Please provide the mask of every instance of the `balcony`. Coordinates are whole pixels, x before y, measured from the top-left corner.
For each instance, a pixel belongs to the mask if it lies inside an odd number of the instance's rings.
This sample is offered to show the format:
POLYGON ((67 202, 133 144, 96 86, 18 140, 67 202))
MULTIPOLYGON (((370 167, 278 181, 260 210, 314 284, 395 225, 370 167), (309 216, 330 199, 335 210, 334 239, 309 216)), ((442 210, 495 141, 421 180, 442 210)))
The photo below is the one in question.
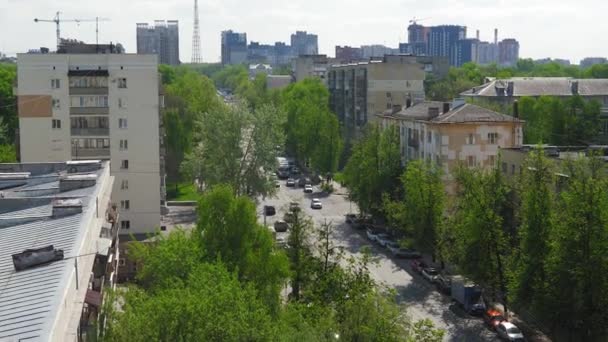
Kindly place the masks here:
POLYGON ((109 107, 70 107, 70 114, 74 115, 74 114, 78 115, 101 114, 109 114, 109 107))
POLYGON ((109 136, 109 128, 71 128, 71 135, 74 136, 109 136))
POLYGON ((72 147, 72 157, 76 159, 82 159, 95 158, 106 159, 110 157, 110 148, 90 148, 86 149, 82 148, 76 148, 72 147))
POLYGON ((108 88, 107 86, 105 87, 70 87, 69 90, 69 94, 72 95, 107 95, 108 93, 108 88))

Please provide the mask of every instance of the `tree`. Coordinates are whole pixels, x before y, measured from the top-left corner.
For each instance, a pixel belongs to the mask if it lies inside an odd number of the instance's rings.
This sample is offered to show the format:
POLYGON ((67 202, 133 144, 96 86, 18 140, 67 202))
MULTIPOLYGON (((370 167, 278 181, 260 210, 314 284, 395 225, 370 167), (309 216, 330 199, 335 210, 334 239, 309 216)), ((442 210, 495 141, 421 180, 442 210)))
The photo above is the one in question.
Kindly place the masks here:
POLYGON ((196 144, 191 153, 187 154, 182 167, 183 172, 192 179, 197 179, 209 188, 219 184, 229 184, 236 194, 247 194, 254 196, 271 194, 277 189, 269 174, 276 168, 277 146, 283 146, 284 137, 282 129, 284 121, 284 113, 272 105, 263 105, 252 112, 244 103, 233 106, 227 106, 215 111, 207 113, 197 123, 198 128, 194 139, 196 144))
POLYGON ((309 284, 312 270, 310 261, 312 254, 311 237, 313 225, 310 219, 304 216, 302 211, 298 208, 292 208, 290 211, 292 218, 289 228, 290 233, 288 239, 288 247, 287 254, 290 260, 291 276, 291 282, 292 292, 290 296, 296 301, 300 301, 302 288, 309 284))
POLYGON ((398 178, 401 172, 401 166, 400 143, 398 133, 395 127, 390 127, 384 130, 374 125, 369 125, 360 140, 353 148, 353 152, 346 165, 344 171, 345 182, 349 189, 351 198, 355 201, 363 213, 382 214, 383 194, 394 194, 399 182, 398 178))
POLYGON ((0 141, 0 144, 12 145, 15 139, 15 133, 18 126, 18 121, 15 97, 13 93, 13 86, 16 79, 16 65, 0 63, 0 125, 5 124, 4 141, 0 141))

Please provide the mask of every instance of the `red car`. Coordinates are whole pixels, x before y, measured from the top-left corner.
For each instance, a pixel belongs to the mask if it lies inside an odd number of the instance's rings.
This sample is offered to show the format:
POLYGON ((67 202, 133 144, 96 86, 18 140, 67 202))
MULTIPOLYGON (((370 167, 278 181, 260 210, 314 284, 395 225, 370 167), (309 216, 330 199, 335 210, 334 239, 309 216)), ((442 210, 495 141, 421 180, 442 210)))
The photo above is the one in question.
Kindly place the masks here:
POLYGON ((494 330, 498 324, 506 320, 502 315, 502 313, 494 309, 488 309, 488 310, 484 312, 483 317, 484 320, 487 325, 494 330))
POLYGON ((414 260, 410 262, 410 267, 411 265, 412 270, 418 273, 421 273, 423 269, 428 267, 428 266, 424 261, 418 260, 414 260))

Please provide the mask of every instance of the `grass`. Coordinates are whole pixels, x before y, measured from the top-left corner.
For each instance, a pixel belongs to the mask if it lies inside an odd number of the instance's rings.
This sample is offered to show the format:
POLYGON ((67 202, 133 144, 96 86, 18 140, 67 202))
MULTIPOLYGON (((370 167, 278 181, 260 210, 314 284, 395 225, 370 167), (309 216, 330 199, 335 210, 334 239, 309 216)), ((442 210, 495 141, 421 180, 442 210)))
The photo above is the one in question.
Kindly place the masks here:
POLYGON ((199 201, 200 196, 196 189, 194 184, 189 182, 183 182, 179 183, 168 183, 166 190, 167 200, 174 201, 199 201))

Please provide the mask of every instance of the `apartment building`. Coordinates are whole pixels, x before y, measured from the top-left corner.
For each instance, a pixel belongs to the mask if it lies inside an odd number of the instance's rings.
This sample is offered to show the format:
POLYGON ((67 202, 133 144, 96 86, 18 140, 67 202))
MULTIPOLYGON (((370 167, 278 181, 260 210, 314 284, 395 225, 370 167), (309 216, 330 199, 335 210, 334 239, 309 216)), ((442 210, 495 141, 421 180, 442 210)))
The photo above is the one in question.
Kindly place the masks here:
POLYGON ((221 61, 222 65, 240 64, 245 62, 248 56, 247 41, 247 33, 242 33, 234 32, 231 30, 221 31, 221 61))
POLYGON ((443 168, 446 181, 452 180, 452 173, 460 163, 473 167, 477 166, 484 167, 496 165, 499 148, 522 146, 523 141, 522 128, 522 121, 515 117, 503 114, 475 105, 465 103, 461 98, 449 103, 426 101, 402 109, 398 107, 378 115, 381 120, 382 127, 396 126, 399 130, 400 136, 400 148, 403 166, 410 160, 420 159, 435 162, 443 168))
POLYGON ((46 163, 0 164, 0 244, 0 341, 92 341, 97 339, 97 319, 103 304, 104 292, 115 287, 119 262, 118 237, 119 219, 118 210, 111 205, 113 182, 108 161, 69 161, 61 163, 46 163))
POLYGON ((294 56, 307 55, 314 55, 318 54, 318 36, 315 34, 309 33, 305 31, 297 31, 291 35, 291 45, 292 51, 294 56))
POLYGON ((179 54, 179 24, 177 20, 156 20, 152 26, 146 23, 136 23, 137 47, 137 54, 157 54, 159 57, 159 63, 163 64, 176 65, 180 65, 179 54))
POLYGON ((20 134, 20 153, 22 162, 59 162, 69 160, 111 160, 111 172, 115 179, 112 198, 122 212, 120 226, 122 234, 142 234, 152 232, 160 225, 161 207, 164 201, 164 154, 161 113, 163 100, 159 92, 158 55, 113 54, 18 54, 18 84, 17 91, 20 134))
POLYGON ((292 60, 292 69, 296 82, 300 81, 306 78, 315 77, 321 79, 323 83, 326 83, 326 75, 330 64, 333 60, 325 55, 300 55, 292 60))
POLYGON ((403 106, 424 100, 424 88, 425 70, 424 65, 418 62, 415 56, 386 56, 381 60, 347 64, 330 65, 328 76, 328 86, 330 94, 330 107, 337 115, 344 128, 345 138, 356 137, 358 130, 369 122, 376 120, 376 114, 381 113, 398 105, 403 106))

